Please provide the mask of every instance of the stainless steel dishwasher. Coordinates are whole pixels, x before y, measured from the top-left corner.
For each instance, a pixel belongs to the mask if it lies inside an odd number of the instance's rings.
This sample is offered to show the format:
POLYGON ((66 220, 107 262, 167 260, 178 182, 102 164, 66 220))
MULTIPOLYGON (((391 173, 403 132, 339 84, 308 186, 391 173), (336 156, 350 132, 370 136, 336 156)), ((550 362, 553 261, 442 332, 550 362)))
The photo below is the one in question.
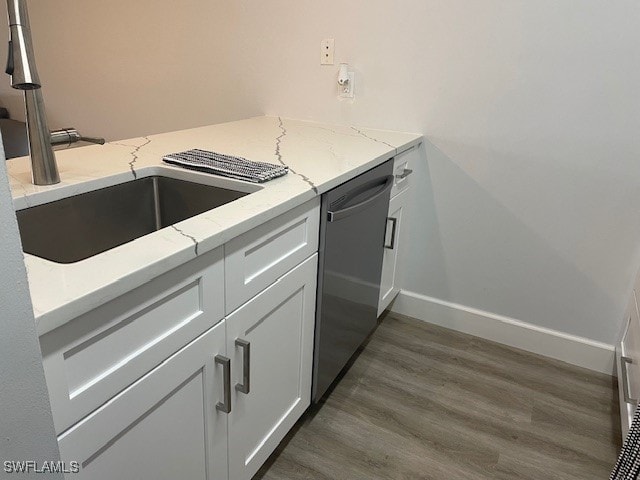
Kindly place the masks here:
POLYGON ((318 283, 312 397, 313 402, 318 402, 355 352, 376 326, 386 224, 390 193, 393 183, 393 161, 389 161, 322 195, 320 234, 318 283))

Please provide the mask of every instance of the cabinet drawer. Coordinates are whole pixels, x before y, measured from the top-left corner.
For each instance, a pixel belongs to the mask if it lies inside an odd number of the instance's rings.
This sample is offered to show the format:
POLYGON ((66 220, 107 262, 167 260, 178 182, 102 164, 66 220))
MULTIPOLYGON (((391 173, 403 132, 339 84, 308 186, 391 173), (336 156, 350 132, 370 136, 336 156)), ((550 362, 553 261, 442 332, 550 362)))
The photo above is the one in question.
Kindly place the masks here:
POLYGON ((218 248, 78 318, 40 338, 45 374, 49 391, 56 433, 60 433, 113 397, 171 355, 221 320, 224 316, 223 249, 218 248))
POLYGON ((227 478, 227 414, 216 410, 216 403, 223 399, 223 368, 215 362, 215 356, 225 354, 225 323, 221 322, 130 386, 106 404, 58 437, 62 460, 78 462, 81 467, 79 473, 67 477, 79 480, 140 479, 169 480, 177 479, 220 480, 227 478))
POLYGON ((232 240, 225 245, 225 286, 226 312, 230 313, 276 280, 312 254, 318 249, 319 226, 319 205, 320 199, 316 198, 232 240))
POLYGON ((619 383, 619 388, 620 410, 623 434, 625 437, 634 414, 638 399, 640 398, 640 320, 638 313, 634 294, 630 300, 625 317, 626 326, 617 349, 617 364, 619 383))
POLYGON ((397 155, 394 159, 394 168, 393 172, 394 178, 394 184, 390 193, 391 198, 403 191, 410 185, 410 178, 416 163, 416 158, 419 153, 419 144, 397 155))

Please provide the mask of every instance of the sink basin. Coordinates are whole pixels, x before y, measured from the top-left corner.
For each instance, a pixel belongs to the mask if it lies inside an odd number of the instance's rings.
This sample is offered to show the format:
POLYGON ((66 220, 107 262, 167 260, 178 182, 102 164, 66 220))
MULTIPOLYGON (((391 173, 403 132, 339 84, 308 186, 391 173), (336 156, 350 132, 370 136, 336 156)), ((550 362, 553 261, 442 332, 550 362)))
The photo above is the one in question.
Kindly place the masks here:
POLYGON ((241 198, 249 193, 180 179, 156 175, 122 183, 17 211, 17 216, 24 252, 59 263, 72 263, 85 259, 204 212, 241 198))

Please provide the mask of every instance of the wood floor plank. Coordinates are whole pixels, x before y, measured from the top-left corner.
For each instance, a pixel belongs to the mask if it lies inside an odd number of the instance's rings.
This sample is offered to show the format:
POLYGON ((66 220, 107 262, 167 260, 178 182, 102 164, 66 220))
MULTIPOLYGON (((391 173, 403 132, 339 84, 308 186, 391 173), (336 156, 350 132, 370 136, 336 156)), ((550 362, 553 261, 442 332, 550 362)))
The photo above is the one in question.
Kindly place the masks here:
POLYGON ((375 479, 476 480, 494 479, 515 480, 593 480, 606 478, 615 461, 620 442, 616 383, 611 377, 399 315, 388 314, 329 395, 317 406, 311 407, 253 480, 371 480, 375 479))

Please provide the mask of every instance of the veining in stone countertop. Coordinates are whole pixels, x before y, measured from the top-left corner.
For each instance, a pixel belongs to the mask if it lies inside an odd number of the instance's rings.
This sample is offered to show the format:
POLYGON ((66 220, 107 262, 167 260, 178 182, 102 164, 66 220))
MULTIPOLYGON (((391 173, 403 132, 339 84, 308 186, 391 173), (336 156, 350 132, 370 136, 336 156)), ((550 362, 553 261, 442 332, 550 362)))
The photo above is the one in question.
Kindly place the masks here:
POLYGON ((245 120, 108 143, 102 146, 89 146, 56 152, 62 181, 56 186, 40 187, 32 185, 29 158, 23 157, 7 161, 10 182, 16 210, 132 179, 157 167, 175 169, 161 162, 162 156, 170 153, 196 148, 245 157, 252 160, 285 164, 291 169, 288 175, 269 181, 258 191, 227 204, 74 264, 59 264, 26 254, 25 259, 36 321, 41 335, 94 308, 145 283, 151 279, 180 265, 360 174, 422 141, 422 135, 314 123, 273 117, 258 117, 245 120))

